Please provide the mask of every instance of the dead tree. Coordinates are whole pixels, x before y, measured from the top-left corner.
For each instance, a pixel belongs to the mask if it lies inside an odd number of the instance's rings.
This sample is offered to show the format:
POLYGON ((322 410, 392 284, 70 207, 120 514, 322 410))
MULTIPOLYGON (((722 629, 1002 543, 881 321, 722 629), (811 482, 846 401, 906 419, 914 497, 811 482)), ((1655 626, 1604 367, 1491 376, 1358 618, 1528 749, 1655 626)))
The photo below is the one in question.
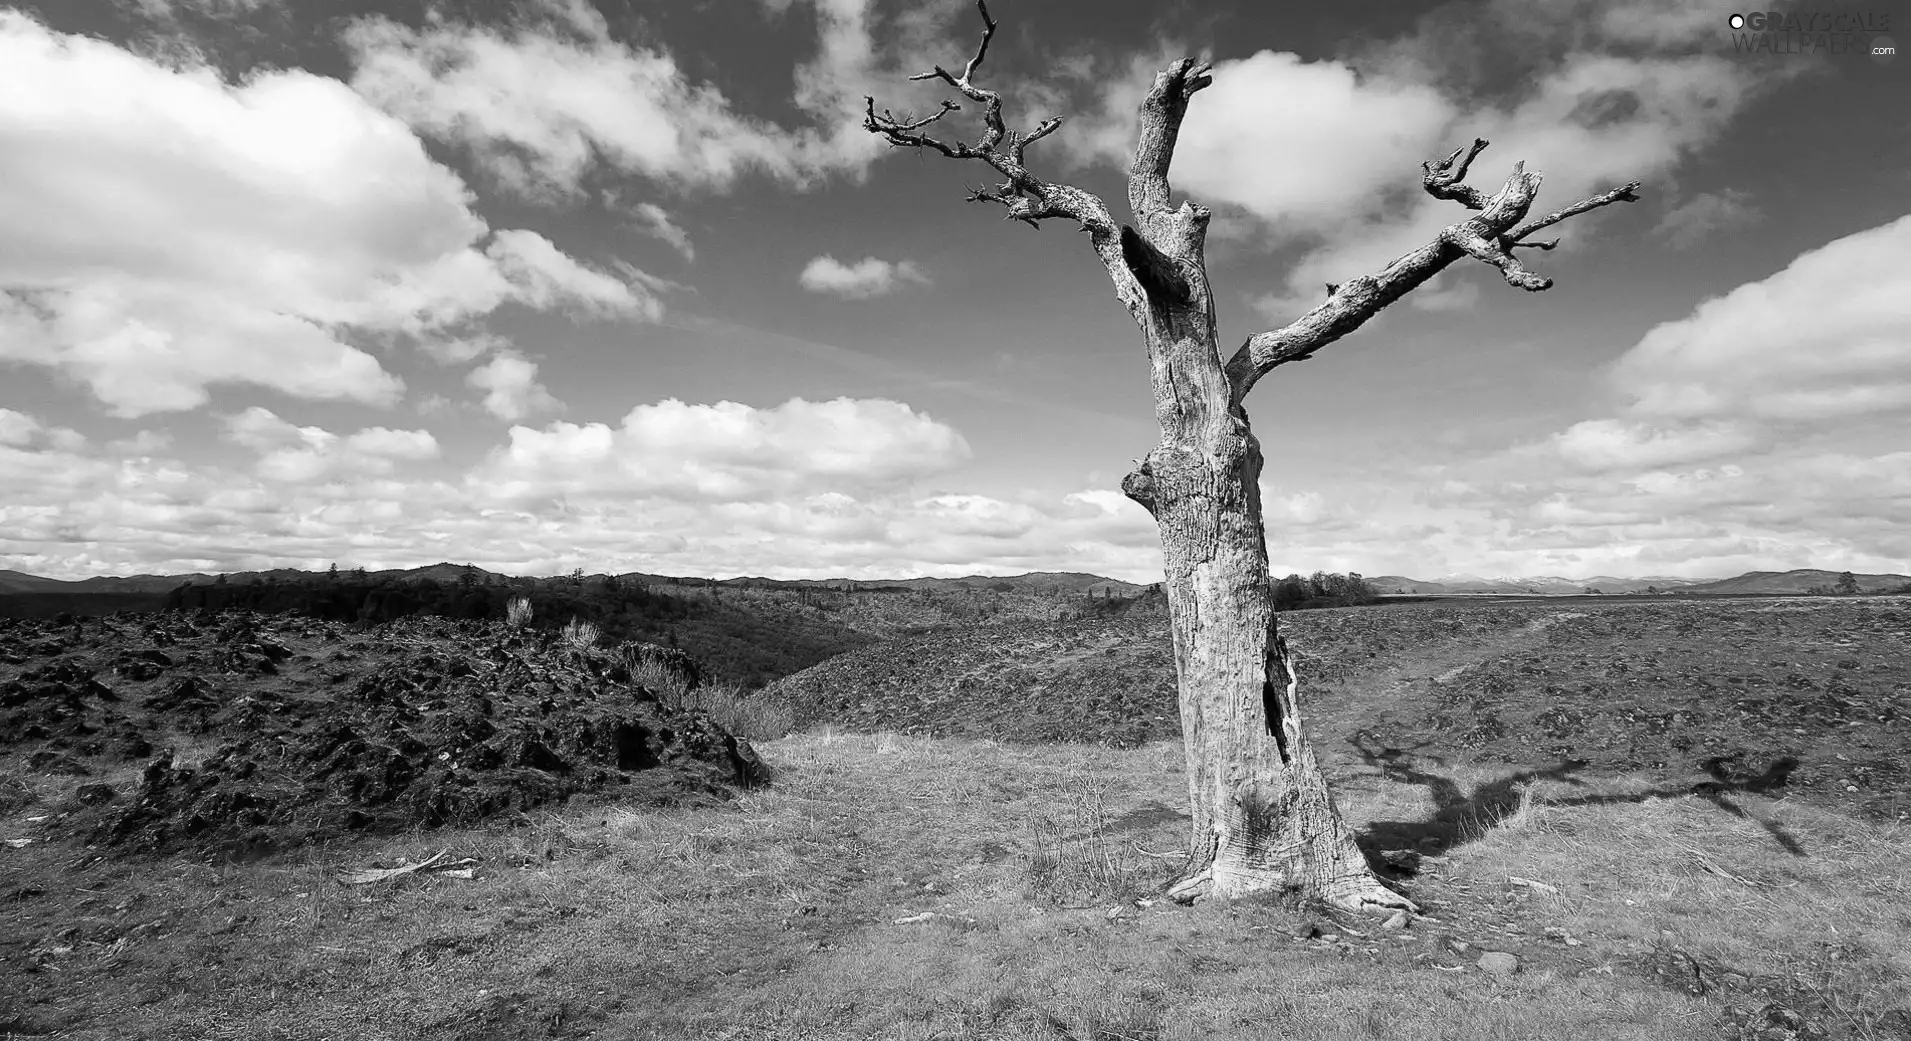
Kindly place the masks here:
POLYGON ((1001 95, 975 82, 997 25, 978 1, 984 27, 977 51, 957 75, 940 66, 911 79, 940 81, 981 109, 981 134, 970 143, 930 136, 962 103, 950 99, 924 118, 897 117, 866 99, 865 128, 896 146, 934 150, 951 159, 980 161, 1002 178, 998 185, 972 190, 968 200, 1002 205, 1010 218, 1038 228, 1049 219, 1071 222, 1083 230, 1146 342, 1161 439, 1122 481, 1123 492, 1155 517, 1162 543, 1192 815, 1188 860, 1170 895, 1183 902, 1273 890, 1300 890, 1345 909, 1413 909, 1410 900, 1379 884, 1335 805, 1298 717, 1294 663, 1276 625, 1259 487, 1263 457, 1242 402, 1257 381, 1278 366, 1307 359, 1464 256, 1492 265, 1515 288, 1540 292, 1552 282, 1526 268, 1515 251, 1557 245, 1528 237, 1569 217, 1635 197, 1635 182, 1527 221, 1541 178, 1518 163, 1495 195, 1462 184, 1485 139, 1423 164, 1424 190, 1474 212, 1380 270, 1329 286, 1327 299, 1283 328, 1255 333, 1223 362, 1203 248, 1211 210, 1191 202, 1172 205, 1168 170, 1190 98, 1211 83, 1209 65, 1183 58, 1158 74, 1139 111, 1139 133, 1127 179, 1132 224, 1117 223, 1103 199, 1077 187, 1042 180, 1028 166, 1029 147, 1057 130, 1061 117, 1046 118, 1026 132, 1008 129, 1001 95))

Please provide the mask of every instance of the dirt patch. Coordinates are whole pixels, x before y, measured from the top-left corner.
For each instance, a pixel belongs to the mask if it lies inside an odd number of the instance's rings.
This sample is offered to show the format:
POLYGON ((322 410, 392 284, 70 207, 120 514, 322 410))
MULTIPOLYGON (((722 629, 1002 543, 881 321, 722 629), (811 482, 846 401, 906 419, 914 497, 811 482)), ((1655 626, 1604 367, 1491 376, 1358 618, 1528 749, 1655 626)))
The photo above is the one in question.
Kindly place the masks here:
POLYGON ((673 708, 632 678, 633 662, 668 664, 694 685, 698 666, 663 648, 580 649, 494 624, 413 617, 368 630, 299 618, 233 613, 210 617, 176 613, 59 625, 0 620, 0 751, 17 754, 22 774, 89 779, 67 795, 67 828, 115 850, 154 852, 189 846, 241 859, 343 834, 467 824, 589 794, 652 803, 723 799, 735 787, 768 779, 755 751, 700 713, 673 708))

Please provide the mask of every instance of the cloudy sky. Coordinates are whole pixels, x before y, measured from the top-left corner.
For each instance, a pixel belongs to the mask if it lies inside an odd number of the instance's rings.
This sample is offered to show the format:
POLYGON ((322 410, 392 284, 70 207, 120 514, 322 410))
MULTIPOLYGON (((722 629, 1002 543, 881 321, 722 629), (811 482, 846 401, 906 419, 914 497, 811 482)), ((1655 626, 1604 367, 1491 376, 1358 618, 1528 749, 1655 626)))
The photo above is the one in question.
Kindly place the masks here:
MULTIPOLYGON (((883 146, 859 126, 864 94, 899 113, 932 111, 945 92, 907 76, 968 57, 979 22, 958 0, 544 0, 429 5, 403 0, 56 0, 0 12, 0 566, 50 576, 468 563, 515 574, 602 571, 801 577, 1087 571, 1145 582, 1161 576, 1151 520, 1115 488, 1155 437, 1142 344, 1081 235, 1013 224, 962 197, 987 171, 883 146)), ((1414 575, 1725 575, 1753 569, 1911 570, 1911 59, 1875 60, 1863 33, 1841 53, 1740 52, 1720 4, 1356 0, 1301 16, 1267 3, 994 0, 1001 27, 981 79, 1008 92, 1011 123, 1068 118, 1030 153, 1035 170, 1120 200, 1134 109, 1154 70, 1184 53, 1214 60, 1214 86, 1194 99, 1173 171, 1176 188, 1216 209, 1209 259, 1226 346, 1295 318, 1335 283, 1382 266, 1463 212, 1418 191, 1419 162, 1488 137, 1471 182, 1492 191, 1517 159, 1544 173, 1540 210, 1637 178, 1643 201, 1571 221, 1560 249, 1531 256, 1556 287, 1527 295, 1468 261, 1306 364, 1278 368, 1248 402, 1269 459, 1264 485, 1274 568, 1414 575)), ((1911 40, 1911 10, 1898 3, 1849 10, 1866 15, 1911 40)))

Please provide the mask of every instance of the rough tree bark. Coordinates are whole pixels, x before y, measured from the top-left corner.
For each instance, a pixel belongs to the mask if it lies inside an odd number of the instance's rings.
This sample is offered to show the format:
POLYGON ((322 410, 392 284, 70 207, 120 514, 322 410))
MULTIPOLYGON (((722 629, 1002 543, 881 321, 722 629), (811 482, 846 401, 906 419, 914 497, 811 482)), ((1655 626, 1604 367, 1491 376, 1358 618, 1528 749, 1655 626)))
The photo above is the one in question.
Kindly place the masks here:
POLYGON ((1071 220, 1083 230, 1147 343, 1160 441, 1123 480, 1123 492, 1154 515, 1162 540, 1192 815, 1188 860, 1169 894, 1182 902, 1297 889, 1346 910, 1415 909, 1409 900, 1379 883, 1335 804, 1300 721, 1295 670, 1275 618, 1259 487, 1263 457, 1242 402, 1256 382, 1277 366, 1306 359, 1464 256, 1490 264, 1513 286, 1539 292, 1552 284, 1524 267, 1514 250, 1556 246, 1526 237, 1579 213, 1635 197, 1635 182, 1527 222, 1541 177, 1519 163, 1493 196, 1461 183, 1484 140, 1422 165, 1425 191, 1475 212, 1381 270, 1328 286, 1326 300, 1284 328, 1256 333, 1223 362, 1203 251, 1211 211, 1190 201, 1172 206, 1168 172, 1189 100, 1211 82, 1208 65, 1184 58, 1157 75, 1140 109, 1138 137, 1127 182, 1132 224, 1118 224, 1101 198, 1073 186, 1047 182, 1028 170, 1027 149, 1062 125, 1060 117, 1047 118, 1025 133, 1007 128, 1001 95, 974 82, 996 28, 983 0, 977 0, 984 28, 977 50, 958 75, 940 66, 910 79, 940 81, 981 108, 982 135, 969 143, 932 137, 928 129, 962 107, 951 99, 922 119, 899 118, 866 97, 865 127, 897 146, 930 149, 950 158, 982 161, 1004 180, 970 192, 969 200, 1003 205, 1008 218, 1039 228, 1044 219, 1071 220))

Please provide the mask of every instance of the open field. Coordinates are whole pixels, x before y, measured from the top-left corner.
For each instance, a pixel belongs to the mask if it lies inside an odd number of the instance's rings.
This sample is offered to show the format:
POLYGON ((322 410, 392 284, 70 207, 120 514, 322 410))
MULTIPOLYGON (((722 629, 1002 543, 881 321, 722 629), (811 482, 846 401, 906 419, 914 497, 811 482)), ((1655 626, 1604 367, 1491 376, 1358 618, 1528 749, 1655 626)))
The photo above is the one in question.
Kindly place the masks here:
MULTIPOLYGON (((1911 830, 1760 795, 1730 795, 1736 814, 1701 796, 1653 797, 1651 778, 1605 777, 1569 788, 1543 781, 1511 811, 1473 805, 1449 847, 1401 884, 1430 914, 1400 931, 1263 902, 1224 907, 1136 906, 1166 878, 1170 862, 1142 855, 1180 843, 1178 748, 1165 743, 1129 750, 815 733, 766 745, 782 779, 722 810, 639 812, 617 808, 545 813, 514 829, 456 831, 302 851, 279 860, 224 868, 177 860, 101 861, 59 839, 5 852, 6 998, 16 1035, 79 1038, 1075 1038, 1557 1038, 1719 1038, 1727 1007, 1778 1002, 1809 1013, 1838 1037, 1892 1038, 1908 1027, 1911 830), (442 850, 479 860, 473 879, 418 874, 362 887, 340 884, 339 871, 442 850), (1501 978, 1474 967, 1487 950, 1516 954, 1521 971, 1501 978), (1797 851, 1774 841, 1771 825, 1785 828, 1797 851)), ((1370 769, 1340 773, 1342 798, 1357 822, 1440 813, 1426 787, 1370 769)), ((1510 772, 1480 765, 1448 774, 1463 792, 1489 791, 1510 772)), ((52 832, 10 820, 8 834, 52 832)))
MULTIPOLYGON (((86 848, 78 777, 27 770, 25 748, 0 761, 10 783, 0 829, 0 855, 0 1037, 573 1039, 1035 1038, 1086 1041, 1291 1037, 1425 1039, 1834 1037, 1878 1041, 1911 1036, 1911 843, 1901 771, 1879 765, 1904 743, 1906 604, 1902 599, 1693 609, 1670 604, 1556 611, 1411 606, 1289 615, 1316 741, 1345 808, 1392 879, 1427 911, 1397 930, 1275 901, 1183 908, 1155 900, 1186 834, 1180 747, 1154 733, 1101 744, 851 732, 829 725, 755 746, 776 779, 721 806, 645 808, 602 798, 383 836, 334 835, 251 863, 86 848), (419 862, 440 850, 457 869, 347 885, 342 872, 419 862), (1514 954, 1517 972, 1485 972, 1483 954, 1514 954), (1547 722, 1561 708, 1588 713, 1576 724, 1547 722), (1676 749, 1679 734, 1721 738, 1676 749)), ((931 669, 984 676, 965 655, 1005 642, 985 630, 972 645, 951 634, 931 669)), ((894 705, 941 706, 945 720, 967 721, 972 688, 950 683, 894 705)), ((1123 660, 1147 655, 1143 625, 1114 645, 1123 660)), ((897 670, 920 649, 898 642, 897 670)), ((1115 710, 1074 703, 1095 720, 1115 710)))

